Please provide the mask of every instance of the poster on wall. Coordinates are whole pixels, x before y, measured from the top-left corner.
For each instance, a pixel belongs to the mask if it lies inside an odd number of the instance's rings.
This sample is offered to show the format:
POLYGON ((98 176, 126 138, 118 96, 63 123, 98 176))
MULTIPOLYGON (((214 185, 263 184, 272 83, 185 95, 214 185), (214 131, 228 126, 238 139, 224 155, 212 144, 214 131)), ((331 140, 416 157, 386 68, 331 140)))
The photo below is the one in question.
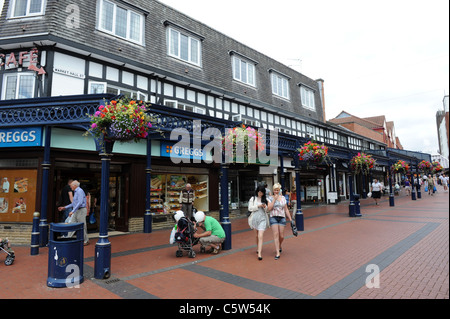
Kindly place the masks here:
POLYGON ((32 222, 35 209, 37 173, 37 170, 0 170, 0 222, 32 222))

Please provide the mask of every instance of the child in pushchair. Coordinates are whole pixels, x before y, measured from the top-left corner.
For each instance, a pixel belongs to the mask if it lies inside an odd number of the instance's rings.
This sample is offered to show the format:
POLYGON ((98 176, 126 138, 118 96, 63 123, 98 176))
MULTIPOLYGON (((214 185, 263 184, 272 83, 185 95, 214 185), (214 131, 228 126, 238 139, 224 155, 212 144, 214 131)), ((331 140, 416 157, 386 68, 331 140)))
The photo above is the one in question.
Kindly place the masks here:
POLYGON ((4 239, 0 238, 0 250, 6 253, 7 255, 6 259, 5 260, 5 265, 9 266, 10 265, 13 263, 15 258, 14 251, 11 250, 8 238, 4 239))
POLYGON ((176 252, 176 257, 183 257, 183 251, 187 251, 190 258, 195 258, 196 254, 194 250, 193 251, 193 246, 198 243, 198 239, 193 237, 194 232, 195 234, 195 229, 192 221, 185 217, 183 211, 177 211, 174 216, 175 220, 177 223, 176 227, 176 231, 174 235, 174 240, 178 245, 178 249, 176 252))

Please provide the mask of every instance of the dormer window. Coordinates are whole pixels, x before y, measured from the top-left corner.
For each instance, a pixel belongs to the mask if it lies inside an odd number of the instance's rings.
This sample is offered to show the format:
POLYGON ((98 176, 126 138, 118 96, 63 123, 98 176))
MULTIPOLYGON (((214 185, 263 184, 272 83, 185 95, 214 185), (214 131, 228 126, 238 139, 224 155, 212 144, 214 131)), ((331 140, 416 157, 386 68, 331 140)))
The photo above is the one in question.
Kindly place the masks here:
POLYGON ((258 63, 254 61, 241 55, 231 50, 232 58, 232 63, 233 79, 248 85, 255 87, 255 65, 258 63))
POLYGON ((170 27, 166 30, 168 30, 168 55, 192 64, 199 66, 201 66, 201 39, 194 36, 187 32, 180 31, 174 28, 170 27))
POLYGON ((117 5, 111 1, 101 0, 99 10, 99 21, 98 26, 100 30, 113 35, 139 44, 143 44, 144 34, 144 17, 143 15, 128 9, 117 5))
POLYGON ((10 5, 11 5, 10 10, 10 18, 27 17, 42 15, 44 14, 44 0, 11 0, 10 5))

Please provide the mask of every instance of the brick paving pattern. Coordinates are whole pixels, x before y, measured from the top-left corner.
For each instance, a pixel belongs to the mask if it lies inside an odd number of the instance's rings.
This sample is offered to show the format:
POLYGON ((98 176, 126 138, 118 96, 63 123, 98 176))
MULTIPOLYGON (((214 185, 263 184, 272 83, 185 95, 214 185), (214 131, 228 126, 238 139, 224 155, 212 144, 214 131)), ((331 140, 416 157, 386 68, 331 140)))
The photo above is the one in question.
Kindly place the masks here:
POLYGON ((111 268, 112 276, 107 280, 93 279, 95 239, 91 239, 91 244, 84 248, 84 282, 77 288, 50 288, 46 286, 48 266, 48 248, 40 248, 39 255, 31 257, 29 246, 15 246, 16 259, 13 265, 8 267, 3 264, 4 254, 0 255, 0 299, 217 299, 449 299, 449 194, 438 188, 438 192, 433 196, 422 194, 422 198, 414 201, 404 194, 395 197, 395 207, 390 207, 387 195, 383 198, 380 206, 375 206, 371 199, 361 200, 361 218, 348 218, 348 203, 304 208, 305 231, 295 238, 287 226, 280 260, 274 260, 275 254, 272 233, 269 228, 264 234, 263 261, 257 261, 255 235, 248 227, 246 218, 232 219, 232 249, 216 255, 198 253, 200 247, 195 245, 196 258, 175 257, 176 246, 168 244, 170 230, 162 230, 147 234, 139 233, 110 237, 112 252, 111 268), (181 285, 188 277, 189 289, 181 285), (380 271, 376 278, 374 269, 380 271))

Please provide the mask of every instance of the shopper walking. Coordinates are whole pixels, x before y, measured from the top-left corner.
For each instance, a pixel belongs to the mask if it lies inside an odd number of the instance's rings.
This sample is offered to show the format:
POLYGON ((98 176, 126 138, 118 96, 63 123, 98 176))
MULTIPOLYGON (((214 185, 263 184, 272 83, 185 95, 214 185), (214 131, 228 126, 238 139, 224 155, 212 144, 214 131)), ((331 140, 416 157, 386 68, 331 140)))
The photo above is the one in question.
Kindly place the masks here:
POLYGON ((434 179, 431 175, 432 174, 429 174, 427 179, 428 185, 427 184, 428 190, 428 194, 432 196, 433 196, 435 184, 434 179))
POLYGON ((381 183, 379 183, 378 179, 375 178, 372 183, 371 186, 372 197, 377 205, 378 205, 378 201, 381 197, 381 194, 383 186, 381 183))
POLYGON ((248 205, 248 209, 251 213, 249 217, 248 221, 250 228, 255 231, 257 248, 258 260, 262 260, 262 254, 263 238, 265 230, 268 228, 269 224, 267 213, 267 208, 268 202, 266 196, 266 190, 264 186, 258 186, 255 192, 255 196, 250 199, 248 205))
POLYGON ((275 260, 278 260, 282 251, 282 244, 284 240, 284 229, 286 225, 286 218, 290 221, 292 221, 285 197, 281 193, 281 185, 277 182, 273 187, 273 195, 268 201, 269 218, 270 224, 273 234, 275 246, 276 251, 275 260))
MULTIPOLYGON (((61 211, 65 209, 70 209, 68 216, 72 218, 70 223, 84 223, 84 243, 85 245, 89 244, 89 240, 87 232, 86 217, 87 213, 86 204, 86 198, 85 193, 80 187, 80 183, 75 180, 69 185, 74 193, 73 199, 72 203, 66 206, 62 206, 58 207, 58 210, 61 211)), ((73 232, 69 232, 68 237, 73 236, 73 232)))
POLYGON ((409 178, 407 176, 404 183, 405 189, 406 191, 408 196, 412 195, 411 194, 411 183, 409 178))

